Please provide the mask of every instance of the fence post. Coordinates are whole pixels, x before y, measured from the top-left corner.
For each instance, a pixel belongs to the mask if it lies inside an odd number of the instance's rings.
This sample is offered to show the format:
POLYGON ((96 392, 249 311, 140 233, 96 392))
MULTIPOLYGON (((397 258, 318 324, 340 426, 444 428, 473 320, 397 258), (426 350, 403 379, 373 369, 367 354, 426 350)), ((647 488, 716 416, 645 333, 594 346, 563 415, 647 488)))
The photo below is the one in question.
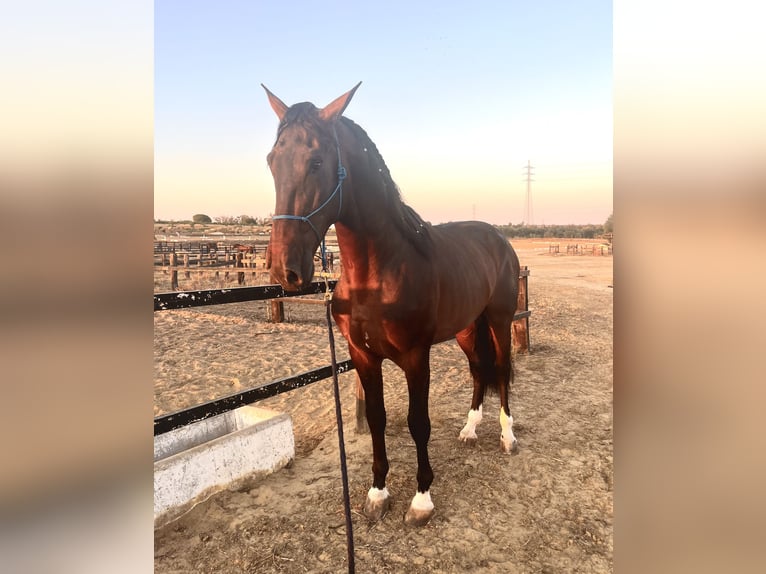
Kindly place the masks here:
MULTIPOLYGON (((235 266, 239 268, 243 267, 243 252, 237 252, 236 257, 236 262, 235 266)), ((244 284, 245 274, 244 272, 238 272, 237 276, 238 284, 240 285, 244 284)))
POLYGON ((185 276, 187 279, 190 278, 190 272, 188 271, 189 265, 189 255, 188 253, 184 253, 183 257, 183 261, 185 270, 185 276))
POLYGON ((175 251, 170 253, 171 279, 171 291, 178 291, 178 282, 177 259, 177 255, 175 251))
POLYGON ((284 322, 284 306, 282 301, 274 299, 270 300, 271 308, 271 321, 275 323, 280 323, 284 322))
POLYGON ((236 255, 230 252, 230 247, 226 245, 226 251, 225 266, 227 270, 224 273, 224 279, 226 282, 229 278, 229 273, 228 269, 231 261, 232 265, 236 266, 236 255))
MULTIPOLYGON (((528 327, 529 317, 524 317, 512 323, 512 334, 513 350, 517 353, 529 353, 529 331, 528 327)), ((517 312, 528 311, 528 279, 529 271, 527 266, 521 267, 518 283, 517 312)))

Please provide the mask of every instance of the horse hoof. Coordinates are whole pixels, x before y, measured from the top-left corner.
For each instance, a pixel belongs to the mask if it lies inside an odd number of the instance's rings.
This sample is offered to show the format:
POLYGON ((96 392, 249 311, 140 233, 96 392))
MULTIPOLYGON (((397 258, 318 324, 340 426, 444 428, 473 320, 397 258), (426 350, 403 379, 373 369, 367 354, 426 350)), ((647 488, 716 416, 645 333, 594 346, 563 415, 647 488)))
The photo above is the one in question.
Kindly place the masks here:
POLYGON ((382 519, 388 511, 390 507, 390 497, 375 499, 374 500, 368 497, 365 502, 363 510, 364 516, 371 522, 376 522, 382 519))
POLYGON ((478 442, 478 438, 476 435, 472 436, 464 436, 460 435, 460 441, 469 446, 475 446, 478 442))
POLYGON ((404 517, 404 521, 407 526, 421 527, 428 523, 434 512, 434 506, 432 502, 428 491, 422 492, 418 491, 412 501, 404 517))
POLYGON ((421 510, 410 507, 404 517, 404 521, 407 526, 416 527, 421 527, 426 525, 430 520, 434 513, 434 509, 428 510, 421 510))

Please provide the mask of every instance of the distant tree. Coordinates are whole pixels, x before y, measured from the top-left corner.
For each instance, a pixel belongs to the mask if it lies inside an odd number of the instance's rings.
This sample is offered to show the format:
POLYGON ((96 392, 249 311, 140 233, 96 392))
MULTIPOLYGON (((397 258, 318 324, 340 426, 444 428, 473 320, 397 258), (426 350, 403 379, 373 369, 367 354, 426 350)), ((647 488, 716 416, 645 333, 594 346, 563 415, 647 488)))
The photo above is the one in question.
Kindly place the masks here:
POLYGON ((598 224, 563 224, 543 225, 510 224, 506 225, 499 225, 495 227, 509 238, 566 238, 579 239, 583 238, 592 239, 599 236, 605 232, 604 225, 598 224))
POLYGON ((604 233, 613 233, 613 213, 611 213, 604 224, 603 229, 604 227, 604 233))
POLYGON ((212 219, 207 215, 203 214, 197 214, 193 215, 192 220, 195 223, 212 223, 212 219))
POLYGON ((586 225, 582 227, 582 237, 585 238, 591 239, 598 235, 602 233, 603 227, 600 225, 586 225))
POLYGON ((239 218, 239 223, 243 225, 253 225, 257 224, 257 220, 253 217, 248 215, 241 215, 239 218))

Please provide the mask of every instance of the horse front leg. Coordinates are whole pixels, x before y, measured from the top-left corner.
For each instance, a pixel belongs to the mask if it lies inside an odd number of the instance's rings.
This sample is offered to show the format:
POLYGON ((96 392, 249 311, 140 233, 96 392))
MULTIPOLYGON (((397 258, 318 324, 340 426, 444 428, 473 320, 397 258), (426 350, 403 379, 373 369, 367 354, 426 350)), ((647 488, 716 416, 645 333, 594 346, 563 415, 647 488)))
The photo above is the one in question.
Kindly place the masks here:
POLYGON ((385 484, 386 478, 389 468, 389 463, 387 457, 385 440, 386 414, 384 402, 382 371, 382 359, 376 357, 355 349, 349 345, 350 354, 365 392, 365 412, 372 440, 373 456, 373 483, 369 491, 363 508, 364 514, 370 521, 378 521, 386 514, 390 506, 390 496, 385 484))
POLYGON ((409 398, 408 425, 412 437, 416 446, 418 467, 417 472, 417 491, 403 519, 408 526, 424 526, 434 514, 434 507, 430 495, 430 486, 433 480, 433 473, 429 460, 427 447, 430 436, 431 427, 428 409, 428 401, 430 380, 429 347, 424 350, 414 351, 401 366, 404 370, 408 384, 409 398))

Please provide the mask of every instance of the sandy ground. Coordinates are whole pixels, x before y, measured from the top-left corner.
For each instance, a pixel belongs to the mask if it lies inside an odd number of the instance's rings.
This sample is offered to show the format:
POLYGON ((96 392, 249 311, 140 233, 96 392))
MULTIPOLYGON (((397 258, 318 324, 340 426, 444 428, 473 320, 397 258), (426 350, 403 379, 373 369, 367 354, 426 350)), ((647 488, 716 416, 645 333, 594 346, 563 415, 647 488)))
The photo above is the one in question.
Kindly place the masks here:
MULTIPOLYGON (((488 397, 476 446, 464 446, 457 438, 469 408, 472 388, 467 362, 454 341, 433 347, 431 357, 432 379, 430 405, 432 428, 429 453, 435 476, 431 492, 437 512, 426 528, 406 528, 402 518, 415 491, 415 450, 406 424, 407 396, 403 374, 391 363, 384 363, 388 419, 387 442, 391 467, 387 486, 393 497, 392 510, 377 524, 369 524, 360 511, 371 482, 371 450, 369 435, 355 434, 354 373, 340 376, 358 572, 612 572, 613 540, 612 373, 612 256, 548 255, 548 240, 513 241, 523 264, 530 267, 531 353, 515 357, 516 376, 511 406, 521 453, 512 457, 499 452, 498 397, 488 397)), ((218 493, 176 521, 155 531, 155 573, 347 572, 344 520, 331 380, 327 380, 259 403, 263 407, 291 413, 296 441, 296 457, 289 467, 255 481, 244 490, 218 493)), ((155 416, 262 383, 330 363, 323 307, 286 303, 287 324, 269 324, 267 303, 250 303, 155 313, 155 416)), ((336 332, 339 360, 347 358, 345 342, 336 332)))

